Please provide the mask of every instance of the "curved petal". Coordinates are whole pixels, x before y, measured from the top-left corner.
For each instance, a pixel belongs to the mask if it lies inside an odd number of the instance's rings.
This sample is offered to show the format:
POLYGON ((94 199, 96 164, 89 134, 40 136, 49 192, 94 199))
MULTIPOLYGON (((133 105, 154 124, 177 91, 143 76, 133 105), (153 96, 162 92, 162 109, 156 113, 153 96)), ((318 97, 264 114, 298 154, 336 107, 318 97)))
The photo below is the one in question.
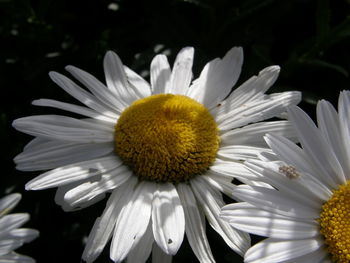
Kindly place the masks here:
POLYGON ((115 228, 110 250, 110 256, 113 261, 120 262, 127 256, 132 247, 136 246, 146 231, 151 215, 152 200, 154 192, 154 184, 142 180, 133 192, 132 196, 125 205, 118 217, 115 228))
POLYGON ((244 232, 238 231, 234 229, 226 222, 222 220, 219 216, 220 211, 220 207, 224 205, 223 200, 215 198, 215 194, 201 178, 196 178, 191 181, 191 186, 198 202, 200 203, 203 209, 210 224, 214 229, 225 241, 229 247, 242 256, 245 255, 244 254, 250 246, 250 239, 248 234, 244 232))
POLYGON ((21 228, 17 228, 19 229, 14 229, 9 231, 9 232, 4 235, 1 235, 1 239, 9 239, 16 240, 23 243, 27 243, 30 242, 39 236, 39 231, 33 229, 21 228))
POLYGON ((241 161, 249 159, 256 159, 259 155, 260 153, 265 152, 273 152, 270 150, 265 148, 252 146, 244 145, 229 145, 225 146, 220 146, 220 147, 217 153, 217 157, 223 160, 227 161, 241 161))
POLYGON ((222 208, 221 216, 225 218, 230 225, 238 229, 257 235, 282 239, 301 239, 314 237, 319 235, 319 224, 314 220, 303 221, 281 215, 254 207, 246 203, 236 203, 222 208))
POLYGON ((25 213, 13 213, 15 214, 11 214, 3 216, 0 220, 0 224, 1 228, 0 231, 0 235, 3 235, 8 233, 8 232, 21 226, 26 222, 28 221, 30 217, 29 214, 25 213))
POLYGON ((71 183, 83 179, 90 178, 94 176, 100 175, 117 167, 121 165, 122 161, 115 155, 105 157, 82 162, 69 165, 52 170, 42 174, 28 182, 25 186, 27 190, 34 190, 45 189, 59 186, 71 183))
MULTIPOLYGON (((344 91, 340 93, 338 106, 340 127, 342 138, 342 142, 344 145, 345 150, 347 154, 345 159, 349 160, 350 156, 350 92, 348 91, 344 91)), ((346 174, 348 180, 350 179, 350 175, 346 174)))
POLYGON ((249 102, 237 107, 233 104, 227 103, 222 104, 219 109, 215 113, 215 118, 221 131, 224 131, 236 128, 241 127, 248 124, 268 119, 273 117, 280 116, 280 114, 286 111, 286 107, 299 103, 301 99, 301 92, 291 91, 293 92, 289 92, 277 93, 269 95, 265 95, 261 99, 249 102))
POLYGON ((343 170, 343 174, 338 175, 340 180, 344 183, 348 180, 345 176, 350 174, 350 165, 348 157, 342 137, 341 132, 340 126, 339 117, 336 111, 332 105, 328 101, 321 100, 317 105, 317 116, 318 126, 321 131, 323 136, 331 147, 333 151, 343 170))
POLYGON ((85 203, 106 192, 114 189, 118 187, 124 183, 132 176, 132 172, 126 167, 122 165, 109 172, 102 175, 100 180, 92 182, 90 181, 83 183, 72 189, 66 192, 64 196, 64 201, 68 203, 72 207, 80 206, 85 203))
POLYGON ((15 262, 26 263, 35 263, 35 260, 27 256, 21 255, 13 252, 5 255, 1 255, 0 258, 0 262, 9 263, 15 262))
POLYGON ((170 78, 170 83, 169 93, 176 94, 180 94, 185 95, 188 89, 192 76, 192 66, 193 62, 194 50, 192 47, 188 47, 181 49, 175 60, 174 64, 170 78))
POLYGON ((234 47, 226 53, 223 59, 215 59, 206 64, 204 68, 201 73, 199 78, 193 82, 193 84, 188 91, 187 95, 192 98, 205 105, 209 109, 214 107, 218 105, 230 92, 232 88, 238 80, 240 74, 243 61, 243 52, 242 48, 238 47, 234 47))
POLYGON ((242 105, 248 102, 253 101, 262 96, 274 83, 278 77, 280 70, 280 66, 271 66, 266 68, 259 72, 258 76, 254 76, 249 79, 232 92, 229 96, 225 101, 224 104, 228 103, 237 107, 242 105))
POLYGON ((136 178, 131 178, 128 182, 114 190, 108 201, 101 217, 97 218, 91 231, 88 238, 86 246, 83 253, 82 258, 89 263, 94 261, 97 258, 104 248, 109 239, 111 238, 115 224, 119 215, 122 211, 125 205, 129 202, 131 197, 133 193, 133 190, 137 182, 136 178))
POLYGON ((120 113, 121 113, 123 109, 123 105, 118 97, 102 83, 93 76, 90 74, 80 69, 73 66, 66 66, 65 69, 70 73, 86 87, 90 90, 94 96, 104 103, 110 107, 110 108, 115 109, 120 113))
POLYGON ((283 261, 283 263, 293 263, 297 262, 308 263, 332 263, 330 256, 325 245, 318 248, 318 249, 312 252, 296 258, 293 258, 289 260, 283 261))
POLYGON ((153 243, 152 254, 152 263, 172 263, 172 255, 169 255, 165 253, 164 252, 156 243, 153 243))
POLYGON ((320 238, 305 239, 297 240, 282 240, 270 238, 258 243, 248 250, 245 256, 245 262, 250 263, 273 263, 282 262, 288 260, 294 259, 300 256, 306 255, 315 251, 323 245, 323 240, 320 238))
POLYGON ((239 185, 234 189, 233 195, 239 199, 254 205, 261 208, 278 214, 292 217, 297 218, 314 219, 318 218, 320 213, 319 209, 314 208, 299 202, 296 200, 291 199, 291 197, 280 191, 274 189, 270 189, 263 187, 243 185, 239 185))
POLYGON ((303 149, 313 163, 314 167, 318 167, 319 179, 325 178, 322 181, 324 184, 330 186, 331 189, 336 189, 338 185, 343 183, 341 178, 344 178, 343 171, 333 151, 330 146, 322 136, 321 132, 315 125, 311 118, 302 110, 298 106, 288 107, 288 114, 292 124, 294 126, 303 149))
POLYGON ((175 186, 171 183, 163 183, 161 184, 157 184, 157 190, 155 191, 152 203, 152 225, 154 238, 159 247, 167 254, 174 255, 176 254, 182 243, 184 235, 185 229, 185 219, 183 209, 177 192, 175 186))
POLYGON ((56 108, 61 110, 65 110, 70 112, 79 114, 88 117, 92 118, 113 124, 115 125, 115 124, 117 120, 115 119, 90 109, 90 108, 85 107, 72 104, 49 99, 40 99, 38 100, 34 100, 32 103, 33 105, 38 106, 51 107, 56 108))
POLYGON ((10 212, 18 203, 21 199, 21 194, 17 193, 12 193, 14 194, 10 194, 0 199, 0 217, 10 212))
POLYGON ((123 110, 127 107, 134 101, 138 99, 137 95, 134 92, 129 85, 124 69, 123 65, 118 55, 111 51, 108 51, 105 56, 103 63, 105 74, 106 81, 108 89, 113 93, 118 100, 120 104, 121 110, 123 110))
POLYGON ((227 131, 223 131, 220 137, 221 139, 221 147, 231 145, 248 145, 258 147, 266 147, 266 143, 262 137, 267 133, 271 133, 286 137, 292 139, 293 141, 297 141, 295 132, 293 127, 289 121, 266 121, 264 122, 251 124, 243 127, 227 131))
POLYGON ((152 94, 154 94, 169 93, 170 89, 170 82, 171 70, 166 56, 161 54, 156 56, 155 56, 153 60, 152 60, 150 73, 151 75, 151 80, 152 94))
POLYGON ((104 115, 108 116, 112 118, 118 118, 118 113, 114 107, 112 108, 108 107, 104 102, 99 100, 94 96, 90 93, 80 87, 71 80, 63 75, 56 72, 50 72, 49 75, 52 80, 59 86, 69 94, 73 97, 87 106, 92 109, 104 115))
POLYGON ((94 143, 105 142, 110 142, 114 140, 113 135, 113 130, 110 126, 106 126, 101 123, 101 125, 94 125, 88 121, 57 115, 41 115, 37 116, 32 116, 16 119, 13 123, 13 127, 23 132, 33 136, 37 136, 48 139, 60 140, 70 142, 94 143))
POLYGON ((198 259, 201 263, 208 262, 215 263, 208 241, 205 230, 205 220, 204 216, 200 211, 197 204, 195 197, 190 187, 186 184, 180 183, 177 187, 180 199, 184 209, 186 223, 185 230, 187 238, 192 249, 194 253, 198 259))
POLYGON ((78 162, 84 161, 104 156, 110 153, 114 150, 114 146, 112 142, 91 144, 83 143, 65 143, 61 141, 45 141, 40 144, 40 147, 26 149, 14 158, 16 165, 16 169, 26 171, 48 170, 78 162))
POLYGON ((148 82, 135 72, 126 66, 124 64, 124 70, 127 77, 128 83, 129 81, 129 86, 134 90, 135 94, 139 99, 150 96, 151 94, 151 88, 148 82))
POLYGON ((68 203, 66 202, 64 198, 67 192, 68 192, 74 188, 85 182, 89 181, 89 178, 70 183, 66 185, 60 186, 59 186, 56 191, 55 197, 55 201, 57 205, 61 206, 62 210, 66 212, 70 212, 80 210, 84 208, 88 207, 102 200, 106 197, 106 193, 102 193, 98 195, 96 195, 88 200, 84 200, 84 202, 81 202, 74 206, 72 206, 68 203))
POLYGON ((146 231, 142 237, 141 238, 139 242, 136 246, 132 248, 128 255, 126 262, 129 263, 142 263, 146 262, 150 255, 152 250, 152 246, 154 242, 154 239, 152 234, 152 230, 151 226, 152 222, 150 221, 146 231))
MULTIPOLYGON (((277 189, 284 194, 289 196, 289 198, 296 201, 313 208, 314 209, 319 209, 322 205, 322 204, 328 200, 332 193, 331 190, 324 186, 321 182, 317 180, 313 177, 308 174, 304 173, 299 174, 298 178, 290 178, 283 173, 279 171, 280 165, 273 162, 266 162, 254 160, 250 160, 245 162, 245 164, 250 171, 257 175, 258 179, 254 178, 253 180, 257 181, 261 181, 271 186, 271 189, 277 189)), ((298 169, 296 173, 299 173, 298 169)))

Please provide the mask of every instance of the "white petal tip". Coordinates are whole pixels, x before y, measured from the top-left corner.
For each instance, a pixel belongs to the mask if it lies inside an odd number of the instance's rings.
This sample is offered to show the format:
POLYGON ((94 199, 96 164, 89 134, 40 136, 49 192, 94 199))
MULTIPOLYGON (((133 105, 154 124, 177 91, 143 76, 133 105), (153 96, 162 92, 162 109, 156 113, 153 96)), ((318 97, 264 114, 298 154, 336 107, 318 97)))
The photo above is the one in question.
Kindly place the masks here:
POLYGON ((76 67, 71 65, 67 65, 65 68, 65 70, 67 70, 69 72, 74 71, 72 70, 78 69, 76 67))
POLYGON ((51 78, 54 78, 58 76, 59 74, 59 73, 55 71, 51 71, 48 73, 51 78))
POLYGON ((37 190, 36 187, 31 184, 32 183, 27 183, 25 186, 25 190, 29 191, 32 190, 37 190))

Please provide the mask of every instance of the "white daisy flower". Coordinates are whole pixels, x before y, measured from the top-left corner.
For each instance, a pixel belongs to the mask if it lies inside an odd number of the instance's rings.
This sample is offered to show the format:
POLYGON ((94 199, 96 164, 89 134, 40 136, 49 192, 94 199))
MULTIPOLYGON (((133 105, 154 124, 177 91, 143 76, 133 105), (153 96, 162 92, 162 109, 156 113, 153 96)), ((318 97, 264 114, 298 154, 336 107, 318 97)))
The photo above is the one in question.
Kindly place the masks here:
POLYGON ((275 135, 267 135, 266 140, 275 155, 262 154, 262 160, 253 160, 246 163, 249 168, 253 173, 249 179, 257 182, 264 183, 266 186, 243 185, 237 186, 233 195, 244 202, 224 206, 221 216, 235 228, 268 238, 250 248, 245 255, 245 262, 249 263, 301 262, 305 263, 332 262, 350 262, 350 134, 350 91, 345 91, 340 94, 339 100, 338 113, 329 102, 322 100, 317 105, 317 116, 318 128, 306 113, 296 106, 290 108, 288 115, 298 135, 302 148, 282 136, 275 135))
POLYGON ((24 228, 19 228, 29 220, 29 214, 25 213, 20 213, 8 214, 17 204, 21 200, 21 195, 17 193, 6 196, 0 199, 0 263, 13 263, 17 262, 22 263, 34 263, 35 260, 27 256, 21 255, 14 252, 14 250, 20 247, 25 243, 31 242, 34 239, 38 237, 39 233, 37 230, 24 228))
POLYGON ((199 77, 191 83, 194 49, 189 47, 181 50, 177 56, 172 71, 165 55, 157 55, 151 63, 150 78, 151 85, 123 64, 115 53, 108 51, 103 62, 107 86, 86 72, 72 66, 65 68, 79 81, 86 86, 87 90, 83 89, 66 77, 56 72, 49 73, 52 80, 87 107, 79 106, 53 100, 43 99, 33 101, 34 105, 54 107, 83 115, 88 118, 80 119, 54 115, 32 116, 15 120, 13 124, 16 129, 37 137, 14 159, 20 171, 49 170, 28 183, 25 189, 36 190, 57 187, 56 202, 68 211, 85 207, 102 199, 107 192, 112 192, 102 216, 97 219, 88 239, 82 259, 93 263, 111 238, 110 258, 118 263, 127 257, 128 262, 144 262, 152 252, 153 262, 168 262, 181 246, 185 232, 191 247, 200 262, 214 262, 205 231, 205 218, 233 250, 242 255, 250 245, 249 235, 233 229, 224 221, 219 218, 220 207, 224 205, 222 193, 231 194, 232 187, 231 180, 236 174, 241 175, 247 171, 241 161, 253 157, 266 148, 261 135, 271 131, 288 136, 293 136, 292 126, 286 121, 253 123, 281 115, 287 106, 300 102, 300 92, 286 92, 268 95, 264 94, 276 80, 280 68, 276 66, 268 67, 230 93, 239 76, 243 59, 242 48, 233 48, 221 59, 214 59, 205 66, 199 77))

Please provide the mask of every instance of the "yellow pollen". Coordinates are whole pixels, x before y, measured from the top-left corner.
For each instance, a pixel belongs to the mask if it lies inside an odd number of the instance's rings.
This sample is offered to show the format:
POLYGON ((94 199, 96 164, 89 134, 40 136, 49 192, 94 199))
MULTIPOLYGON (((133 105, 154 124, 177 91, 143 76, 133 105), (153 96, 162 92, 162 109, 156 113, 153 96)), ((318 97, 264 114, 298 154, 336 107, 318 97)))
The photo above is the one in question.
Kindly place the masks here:
POLYGON ((333 191, 333 195, 322 207, 322 211, 320 215, 319 221, 321 229, 320 232, 324 236, 328 251, 331 255, 334 262, 343 263, 350 262, 350 184, 348 180, 348 183, 340 186, 338 190, 333 191))
POLYGON ((219 147, 220 140, 217 125, 209 111, 201 104, 188 97, 180 95, 164 94, 160 94, 144 98, 136 101, 122 113, 115 127, 115 149, 116 153, 133 171, 140 179, 161 182, 170 182, 175 183, 187 181, 197 175, 204 173, 214 161, 219 147))

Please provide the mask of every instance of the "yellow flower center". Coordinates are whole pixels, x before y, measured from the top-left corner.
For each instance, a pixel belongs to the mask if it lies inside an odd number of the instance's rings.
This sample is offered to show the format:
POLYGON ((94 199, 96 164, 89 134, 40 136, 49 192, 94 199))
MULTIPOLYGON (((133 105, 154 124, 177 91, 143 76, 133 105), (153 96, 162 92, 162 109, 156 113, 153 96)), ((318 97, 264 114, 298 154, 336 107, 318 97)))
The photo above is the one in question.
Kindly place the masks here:
POLYGON ((133 171, 140 179, 156 181, 157 182, 171 182, 176 183, 186 181, 206 171, 215 159, 220 141, 217 125, 209 111, 201 104, 185 96, 168 94, 160 94, 144 98, 136 101, 122 113, 115 127, 115 149, 116 153, 133 171))
POLYGON ((329 252, 332 256, 334 262, 341 263, 350 262, 350 183, 348 183, 339 187, 339 189, 334 191, 332 197, 322 206, 322 210, 319 221, 321 228, 321 234, 324 236, 326 245, 329 252))

